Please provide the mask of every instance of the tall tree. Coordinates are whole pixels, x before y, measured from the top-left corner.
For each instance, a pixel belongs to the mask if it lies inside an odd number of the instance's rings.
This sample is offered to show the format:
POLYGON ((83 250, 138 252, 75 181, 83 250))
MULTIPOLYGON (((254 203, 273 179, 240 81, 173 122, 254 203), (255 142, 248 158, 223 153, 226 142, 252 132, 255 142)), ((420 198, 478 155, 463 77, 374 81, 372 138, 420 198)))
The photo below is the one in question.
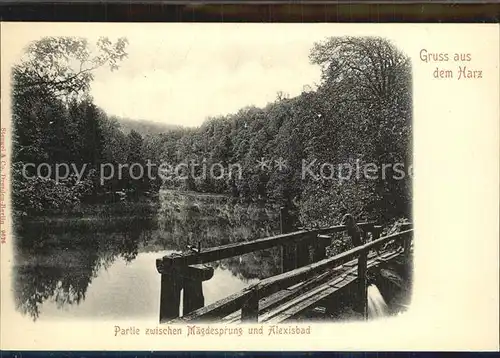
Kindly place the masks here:
MULTIPOLYGON (((379 37, 333 37, 315 45, 310 54, 311 62, 321 66, 323 82, 320 90, 331 102, 340 116, 341 126, 337 126, 337 135, 351 140, 340 140, 337 150, 342 153, 342 157, 337 156, 338 160, 347 161, 357 159, 365 163, 373 163, 379 168, 386 164, 404 163, 408 166, 411 161, 412 80, 410 60, 389 41, 379 37)), ((410 180, 394 180, 394 171, 389 170, 383 179, 365 182, 368 191, 373 193, 367 201, 378 207, 385 206, 390 216, 396 207, 408 213, 410 199, 407 194, 410 180)), ((353 182, 358 186, 352 192, 357 193, 360 183, 353 182)), ((367 197, 358 193, 357 197, 367 197)), ((352 190, 342 190, 343 193, 352 190)))
POLYGON ((63 123, 64 112, 63 108, 75 99, 82 100, 87 95, 93 76, 93 71, 100 67, 108 65, 112 71, 116 70, 119 64, 127 55, 126 50, 127 40, 121 37, 114 44, 107 38, 101 37, 92 49, 87 39, 72 37, 46 37, 30 44, 26 49, 18 64, 14 65, 12 69, 13 90, 12 94, 14 135, 14 160, 31 160, 30 156, 39 157, 51 157, 45 152, 44 143, 40 142, 45 135, 56 136, 62 141, 66 140, 61 132, 67 123, 63 123))
POLYGON ((118 63, 127 56, 126 50, 127 40, 121 37, 114 43, 104 36, 97 41, 93 52, 87 39, 74 37, 46 37, 38 41, 33 42, 27 47, 19 64, 13 67, 13 75, 15 79, 14 90, 16 94, 25 94, 36 90, 57 95, 77 95, 88 91, 90 84, 93 79, 93 70, 108 64, 112 72, 118 68, 118 63))
POLYGON ((104 145, 102 125, 106 120, 105 114, 94 105, 88 93, 93 76, 93 71, 99 67, 109 66, 112 72, 127 55, 125 51, 127 40, 123 38, 113 42, 106 38, 100 38, 93 47, 86 39, 71 37, 46 37, 28 45, 19 62, 12 69, 13 155, 14 207, 24 213, 52 208, 58 209, 78 203, 81 197, 95 191, 90 189, 88 185, 96 187, 90 171, 81 184, 72 179, 55 183, 53 178, 42 178, 28 179, 21 175, 20 169, 25 162, 34 163, 62 163, 89 164, 95 169, 103 159, 104 145))

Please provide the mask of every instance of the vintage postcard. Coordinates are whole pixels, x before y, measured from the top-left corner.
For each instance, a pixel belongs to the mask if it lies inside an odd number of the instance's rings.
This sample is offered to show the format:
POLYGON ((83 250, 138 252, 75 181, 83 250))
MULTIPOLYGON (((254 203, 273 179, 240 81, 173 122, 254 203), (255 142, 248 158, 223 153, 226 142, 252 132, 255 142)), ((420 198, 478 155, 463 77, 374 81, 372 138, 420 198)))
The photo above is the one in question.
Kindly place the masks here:
POLYGON ((1 23, 1 348, 9 350, 110 350, 498 350, 499 346, 499 176, 499 25, 477 24, 423 24, 23 23, 1 23))

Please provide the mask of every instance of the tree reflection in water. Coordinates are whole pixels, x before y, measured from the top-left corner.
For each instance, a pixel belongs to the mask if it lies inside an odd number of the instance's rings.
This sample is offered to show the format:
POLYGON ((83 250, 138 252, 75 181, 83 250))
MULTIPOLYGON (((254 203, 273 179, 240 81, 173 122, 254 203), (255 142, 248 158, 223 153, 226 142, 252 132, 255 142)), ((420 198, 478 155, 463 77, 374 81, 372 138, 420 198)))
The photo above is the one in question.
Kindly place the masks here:
MULTIPOLYGON (((16 242, 14 292, 17 309, 37 320, 41 313, 41 306, 47 300, 53 301, 60 310, 69 305, 78 305, 84 300, 88 288, 93 279, 109 267, 119 258, 131 263, 140 252, 155 252, 167 250, 184 251, 188 242, 194 243, 200 241, 203 248, 235 242, 251 240, 276 234, 279 224, 277 208, 270 205, 233 203, 230 199, 205 197, 201 199, 189 195, 169 194, 161 199, 162 204, 159 210, 148 217, 143 216, 137 217, 46 218, 19 222, 16 231, 16 242)), ((212 263, 216 267, 226 269, 241 280, 266 277, 279 273, 279 249, 273 249, 249 254, 212 263)))
MULTIPOLYGON (((181 248, 187 247, 188 242, 194 243, 201 242, 202 247, 210 247, 237 242, 249 241, 274 235, 279 234, 279 208, 276 204, 256 203, 238 203, 228 197, 220 196, 180 194, 176 192, 163 191, 162 196, 162 205, 160 209, 159 224, 166 235, 181 248)), ((240 257, 234 257, 212 263, 212 266, 227 269, 238 278, 245 280, 268 277, 279 273, 280 265, 280 248, 249 253, 240 257)))
POLYGON ((35 321, 40 316, 40 305, 46 300, 50 298, 61 308, 66 305, 78 304, 85 299, 85 294, 90 283, 100 270, 109 267, 118 256, 129 262, 137 257, 142 232, 147 229, 149 220, 140 219, 132 220, 130 218, 125 220, 115 219, 112 224, 116 227, 116 220, 120 221, 122 230, 110 232, 106 230, 111 223, 107 220, 95 220, 89 221, 71 220, 55 223, 50 220, 42 222, 28 222, 20 223, 16 235, 17 250, 16 255, 14 287, 17 308, 22 312, 30 314, 35 321))

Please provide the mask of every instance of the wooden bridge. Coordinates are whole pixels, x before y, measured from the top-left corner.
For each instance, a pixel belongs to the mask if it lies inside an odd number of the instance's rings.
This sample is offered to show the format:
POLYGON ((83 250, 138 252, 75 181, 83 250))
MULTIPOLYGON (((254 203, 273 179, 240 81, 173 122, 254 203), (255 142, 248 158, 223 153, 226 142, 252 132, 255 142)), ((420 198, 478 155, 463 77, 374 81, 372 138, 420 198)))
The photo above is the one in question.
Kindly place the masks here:
POLYGON ((406 225, 400 233, 380 238, 381 227, 372 222, 361 223, 357 225, 363 229, 365 244, 352 249, 330 258, 326 258, 326 247, 331 244, 333 234, 347 231, 346 226, 340 225, 318 229, 289 232, 282 212, 281 227, 282 234, 266 238, 204 249, 200 247, 190 247, 190 252, 168 255, 156 261, 157 269, 161 276, 160 322, 181 323, 196 321, 201 322, 255 322, 278 323, 293 319, 322 302, 348 291, 354 295, 358 312, 367 318, 367 275, 368 271, 397 258, 402 258, 408 263, 412 250, 413 229, 408 229, 412 224, 406 225), (203 264, 274 247, 281 247, 282 273, 262 280, 205 307, 201 282, 213 277, 213 268, 203 264), (183 315, 179 318, 180 290, 184 288, 183 299, 183 315))

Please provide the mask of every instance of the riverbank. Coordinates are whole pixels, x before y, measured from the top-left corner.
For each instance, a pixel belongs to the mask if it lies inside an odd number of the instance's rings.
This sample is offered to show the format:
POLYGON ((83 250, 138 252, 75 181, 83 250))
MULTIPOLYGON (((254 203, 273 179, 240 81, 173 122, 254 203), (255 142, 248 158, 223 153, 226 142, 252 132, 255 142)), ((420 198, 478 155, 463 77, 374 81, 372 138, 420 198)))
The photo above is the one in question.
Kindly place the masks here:
POLYGON ((70 220, 79 219, 92 220, 92 218, 98 219, 115 217, 134 216, 148 216, 156 213, 159 207, 159 203, 157 199, 142 198, 136 201, 119 201, 111 203, 80 203, 70 208, 45 210, 41 213, 33 214, 28 216, 21 213, 17 213, 16 218, 25 219, 32 221, 47 221, 70 220))

